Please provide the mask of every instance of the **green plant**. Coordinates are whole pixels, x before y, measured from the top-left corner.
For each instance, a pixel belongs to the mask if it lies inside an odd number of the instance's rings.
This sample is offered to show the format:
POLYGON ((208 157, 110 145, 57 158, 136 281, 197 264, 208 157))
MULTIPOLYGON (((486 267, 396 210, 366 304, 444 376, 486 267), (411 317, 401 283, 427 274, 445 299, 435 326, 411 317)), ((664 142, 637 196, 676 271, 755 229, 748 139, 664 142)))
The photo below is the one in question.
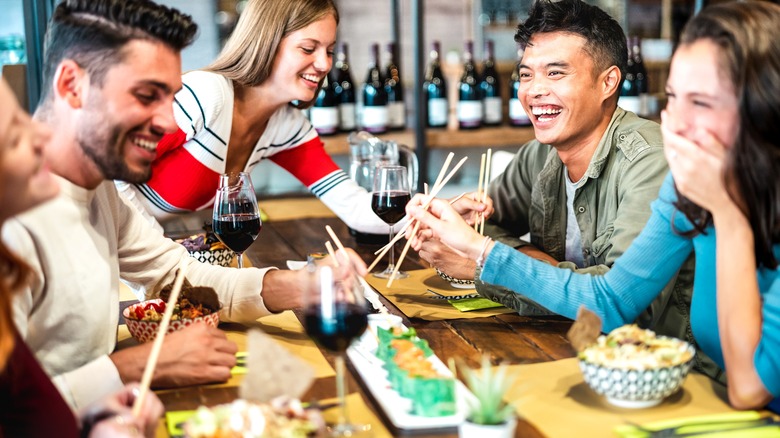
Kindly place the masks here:
POLYGON ((503 364, 493 367, 488 356, 483 354, 480 368, 471 368, 459 361, 458 368, 471 394, 467 395, 465 400, 469 411, 467 418, 472 423, 488 425, 495 425, 504 423, 514 415, 514 408, 504 400, 504 396, 516 378, 507 373, 507 367, 503 364))

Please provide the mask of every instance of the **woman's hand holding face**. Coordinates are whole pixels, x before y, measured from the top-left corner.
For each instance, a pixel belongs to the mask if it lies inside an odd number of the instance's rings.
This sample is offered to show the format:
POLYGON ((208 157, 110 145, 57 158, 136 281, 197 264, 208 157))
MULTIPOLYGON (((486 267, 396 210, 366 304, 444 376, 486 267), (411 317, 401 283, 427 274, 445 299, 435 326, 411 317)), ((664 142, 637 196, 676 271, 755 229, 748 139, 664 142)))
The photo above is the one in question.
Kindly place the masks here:
POLYGON ((693 139, 689 139, 674 132, 672 115, 666 111, 661 111, 662 131, 666 158, 678 189, 684 196, 703 208, 714 213, 721 208, 733 207, 734 203, 728 194, 725 187, 723 171, 727 153, 727 148, 710 133, 703 129, 697 130, 693 139))

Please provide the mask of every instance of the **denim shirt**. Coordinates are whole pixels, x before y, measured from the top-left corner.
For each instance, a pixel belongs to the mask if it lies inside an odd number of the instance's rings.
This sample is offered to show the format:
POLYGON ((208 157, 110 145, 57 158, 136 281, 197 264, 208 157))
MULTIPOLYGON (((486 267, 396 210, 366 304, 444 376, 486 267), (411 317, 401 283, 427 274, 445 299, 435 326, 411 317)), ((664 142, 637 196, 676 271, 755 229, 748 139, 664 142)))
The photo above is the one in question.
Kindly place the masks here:
MULTIPOLYGON (((617 107, 593 155, 584 176, 588 180, 575 192, 574 207, 581 235, 584 268, 577 268, 574 263, 565 261, 566 224, 567 218, 564 166, 554 148, 534 140, 522 146, 504 172, 490 184, 489 193, 494 203, 495 213, 486 224, 485 234, 516 249, 529 244, 519 238, 530 232, 530 243, 559 261, 557 267, 597 275, 604 275, 639 234, 651 215, 650 203, 656 199, 668 169, 663 152, 663 143, 660 127, 657 123, 640 118, 617 107)), ((636 322, 661 334, 694 341, 690 326, 690 307, 693 278, 693 255, 674 279, 636 322)), ((498 286, 488 285, 480 281, 478 269, 476 282, 479 293, 527 315, 550 313, 546 309, 518 294, 498 286)), ((699 368, 714 377, 719 373, 710 359, 704 358, 699 368)))

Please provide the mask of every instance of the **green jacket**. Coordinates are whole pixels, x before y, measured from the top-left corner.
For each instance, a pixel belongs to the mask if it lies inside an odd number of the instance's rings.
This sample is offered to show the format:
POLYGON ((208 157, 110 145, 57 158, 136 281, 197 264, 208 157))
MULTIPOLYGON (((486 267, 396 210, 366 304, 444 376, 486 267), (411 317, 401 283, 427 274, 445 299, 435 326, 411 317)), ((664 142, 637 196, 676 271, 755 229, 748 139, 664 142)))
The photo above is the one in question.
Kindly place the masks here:
MULTIPOLYGON (((585 268, 577 268, 573 262, 561 261, 557 267, 598 275, 606 273, 617 258, 621 256, 641 231, 651 214, 650 205, 657 195, 668 169, 663 153, 663 142, 659 125, 617 107, 584 175, 588 179, 575 193, 574 206, 580 231, 585 268)), ((490 184, 489 193, 494 203, 495 213, 486 224, 486 234, 516 249, 528 244, 519 238, 529 232, 531 244, 558 260, 565 260, 567 214, 563 164, 554 148, 534 140, 521 147, 504 172, 490 184)), ((690 325, 690 305, 692 290, 694 260, 692 255, 678 274, 636 322, 641 326, 652 329, 662 335, 677 337, 695 344, 690 325)), ((547 310, 517 293, 479 281, 479 269, 476 280, 478 292, 525 315, 548 314, 547 310)), ((697 368, 716 378, 719 370, 710 359, 699 355, 697 368)))

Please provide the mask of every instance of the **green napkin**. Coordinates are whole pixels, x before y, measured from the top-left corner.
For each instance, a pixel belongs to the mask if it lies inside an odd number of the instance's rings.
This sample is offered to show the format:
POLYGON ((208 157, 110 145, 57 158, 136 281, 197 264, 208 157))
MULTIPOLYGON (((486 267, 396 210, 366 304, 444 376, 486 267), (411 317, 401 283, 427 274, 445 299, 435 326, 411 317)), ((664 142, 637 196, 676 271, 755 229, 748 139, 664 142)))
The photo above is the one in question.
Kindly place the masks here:
MULTIPOLYGON (((780 436, 780 425, 768 425, 746 429, 739 429, 739 423, 758 419, 762 417, 762 413, 755 411, 744 411, 682 418, 658 421, 640 425, 644 428, 655 431, 668 428, 677 427, 675 434, 695 434, 703 438, 714 438, 718 437, 729 438, 775 438, 780 436), (713 433, 706 433, 711 429, 713 433), (722 430, 731 428, 733 430, 722 430)), ((620 438, 647 438, 651 434, 633 425, 619 425, 613 430, 620 438)))
POLYGON ((184 423, 195 415, 196 411, 194 410, 185 410, 183 411, 170 411, 165 414, 168 433, 171 437, 180 437, 184 435, 184 432, 181 427, 184 423))
POLYGON ((486 298, 478 297, 480 298, 471 298, 456 300, 447 300, 451 305, 457 309, 462 312, 467 312, 477 310, 487 309, 499 307, 503 307, 503 305, 486 298))

